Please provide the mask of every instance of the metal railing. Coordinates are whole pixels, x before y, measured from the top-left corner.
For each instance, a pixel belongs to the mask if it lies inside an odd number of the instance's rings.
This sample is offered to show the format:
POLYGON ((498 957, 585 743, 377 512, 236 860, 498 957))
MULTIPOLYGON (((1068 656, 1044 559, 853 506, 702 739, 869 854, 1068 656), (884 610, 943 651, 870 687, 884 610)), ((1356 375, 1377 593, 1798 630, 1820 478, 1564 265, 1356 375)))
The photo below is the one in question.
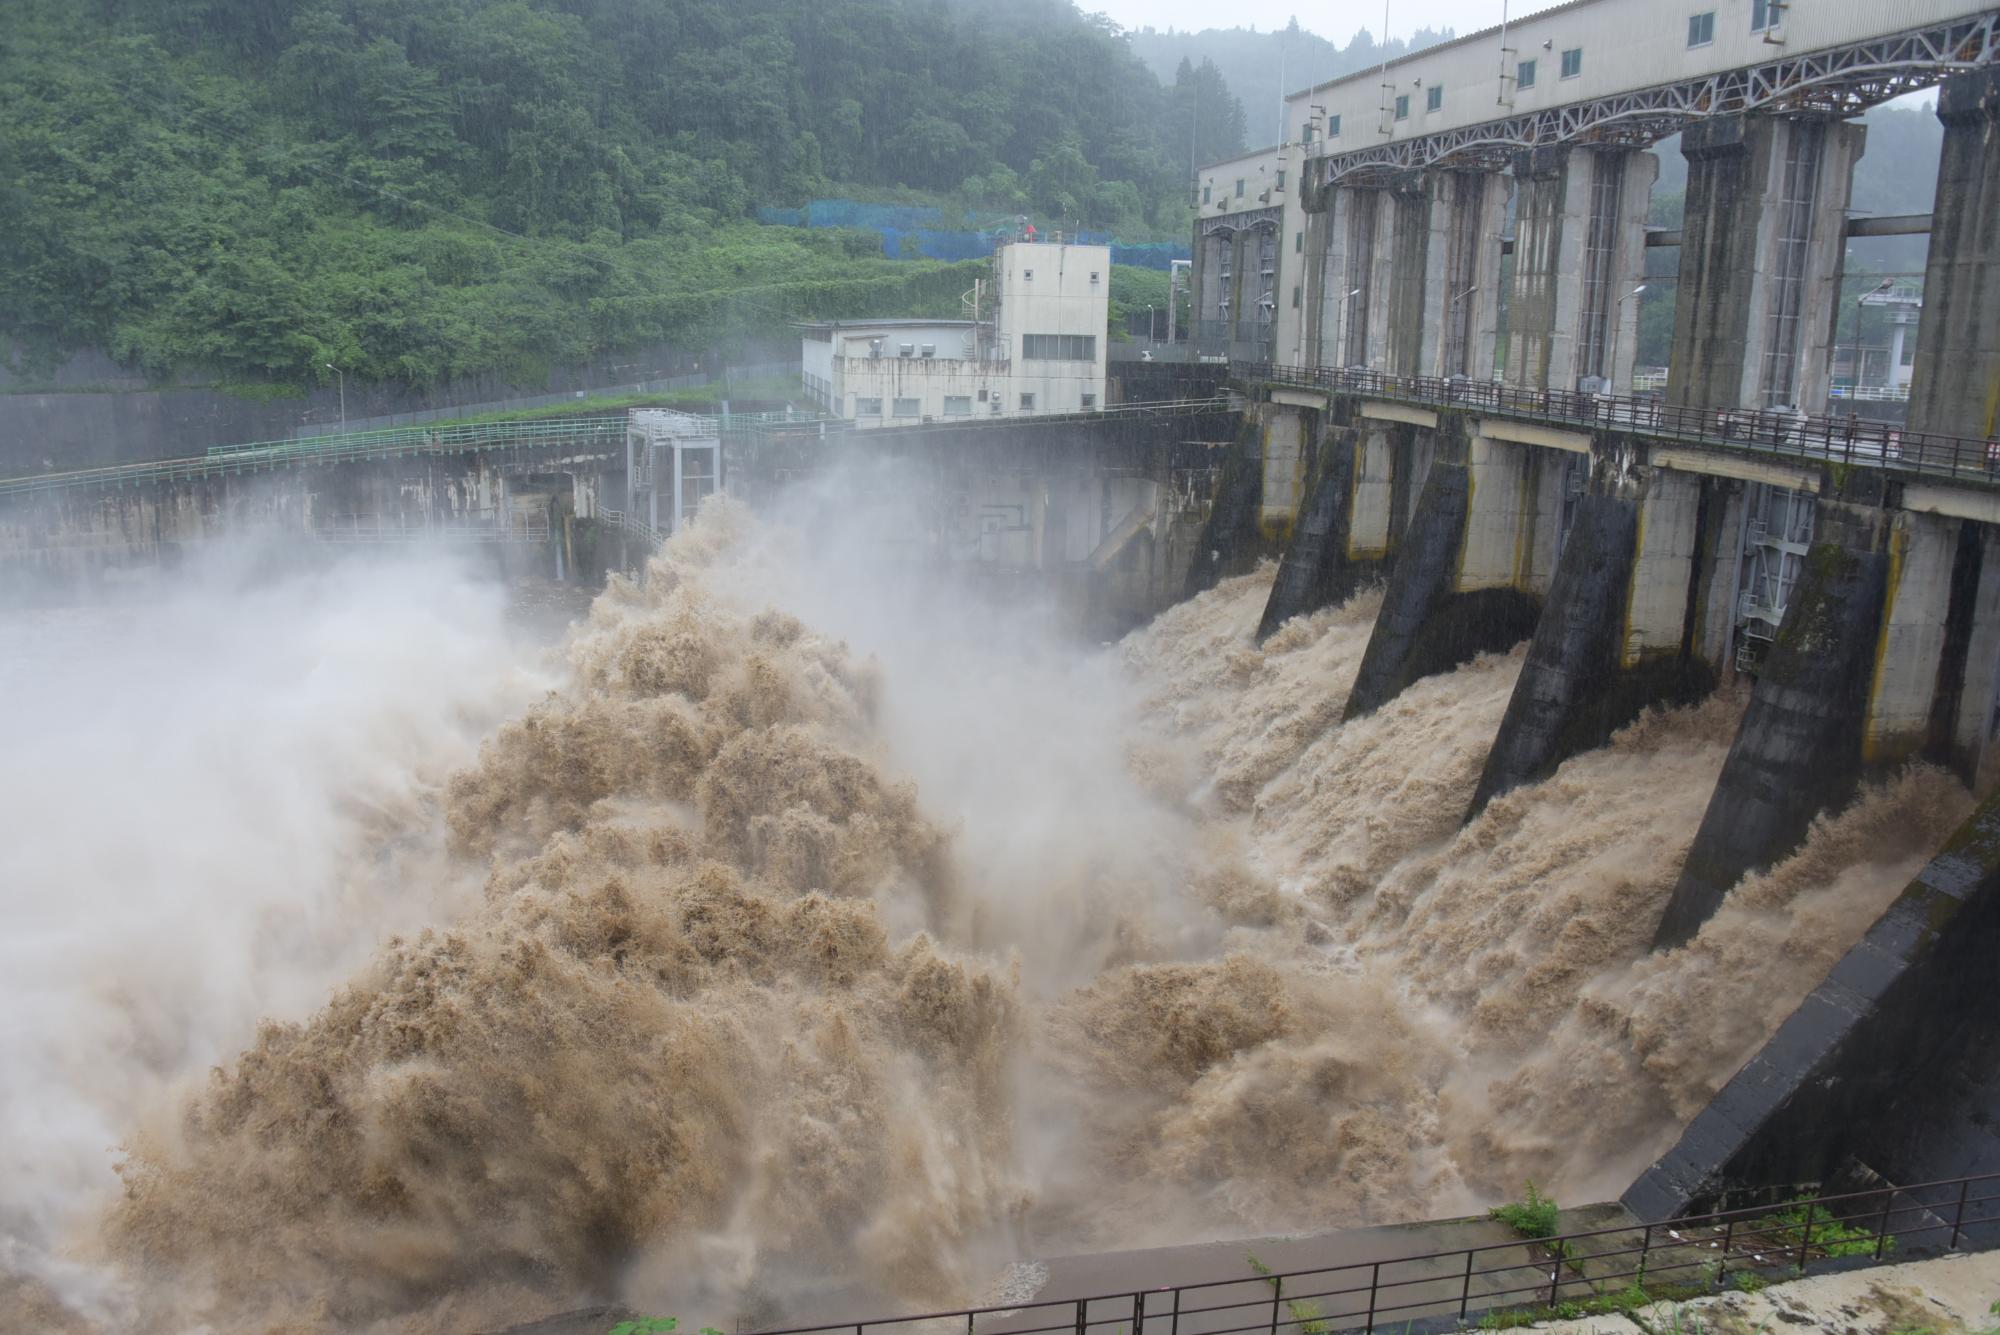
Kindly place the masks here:
POLYGON ((1820 1261, 1856 1259, 1863 1263, 1987 1245, 2000 1240, 2000 1217, 1980 1209, 2000 1200, 2000 1173, 1901 1187, 1886 1187, 1705 1214, 1661 1223, 1637 1224, 1405 1256, 1082 1297, 766 1330, 761 1335, 953 1335, 1148 1335, 1327 1335, 1339 1331, 1371 1331, 1384 1323, 1452 1326, 1488 1311, 1615 1307, 1621 1301, 1690 1297, 1727 1287, 1731 1275, 1752 1270, 1767 1279, 1803 1271, 1820 1261))
POLYGON ((201 455, 0 479, 0 496, 75 487, 138 484, 307 465, 324 465, 430 453, 459 453, 532 448, 623 448, 627 422, 623 413, 612 416, 514 421, 432 428, 411 427, 214 447, 201 455))
POLYGON ((666 541, 666 534, 638 516, 619 510, 604 510, 599 512, 597 517, 609 527, 638 536, 656 549, 666 541))
POLYGON ((1261 380, 1430 406, 1470 408, 1559 426, 1621 430, 1695 444, 1942 475, 1970 482, 2000 483, 2000 441, 1911 431, 1880 421, 1796 413, 1673 406, 1651 399, 1529 388, 1463 378, 1396 376, 1365 369, 1290 367, 1247 362, 1231 366, 1239 380, 1261 380))
POLYGON ((314 525, 309 534, 314 540, 331 543, 486 542, 540 544, 550 540, 551 527, 545 515, 512 514, 503 517, 488 511, 441 519, 419 514, 413 523, 407 514, 359 513, 329 516, 314 525))

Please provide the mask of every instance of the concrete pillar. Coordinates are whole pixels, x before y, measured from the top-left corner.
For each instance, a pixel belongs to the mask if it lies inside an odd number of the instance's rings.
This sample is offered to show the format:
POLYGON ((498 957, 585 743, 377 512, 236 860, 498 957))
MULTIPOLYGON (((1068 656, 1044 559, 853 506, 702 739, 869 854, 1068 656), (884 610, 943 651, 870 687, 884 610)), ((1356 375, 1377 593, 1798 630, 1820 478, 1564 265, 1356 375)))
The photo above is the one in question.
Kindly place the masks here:
POLYGON ((1390 298, 1383 304, 1382 369, 1390 374, 1412 376, 1431 373, 1422 356, 1426 327, 1436 324, 1435 298, 1441 286, 1429 269, 1433 222, 1432 198, 1423 172, 1410 172, 1399 175, 1392 189, 1385 191, 1387 218, 1391 223, 1388 239, 1387 290, 1390 298))
POLYGON ((1500 172, 1448 170, 1429 173, 1430 206, 1425 271, 1429 277, 1424 299, 1420 360, 1422 375, 1463 376, 1483 382, 1493 375, 1500 303, 1500 237, 1510 180, 1500 172))
POLYGON ((1381 279, 1383 234, 1393 232, 1393 223, 1384 223, 1383 192, 1378 188, 1343 186, 1338 193, 1339 266, 1329 269, 1328 279, 1334 300, 1330 344, 1334 354, 1332 364, 1344 367, 1371 367, 1378 362, 1381 346, 1381 328, 1388 289, 1381 279))
POLYGON ((1262 412, 1262 456, 1259 525, 1266 534, 1281 534, 1289 540, 1300 503, 1312 437, 1316 435, 1317 414, 1297 405, 1273 405, 1262 412))
MULTIPOLYGON (((2000 224, 2000 89, 2000 70, 1990 69, 1951 78, 1941 89, 1936 110, 1945 127, 1929 248, 1924 297, 1907 419, 1910 430, 1985 439, 2000 431, 2000 224)), ((1977 467, 1983 459, 1962 460, 1977 467)))
POLYGON ((1959 521, 1908 512, 1895 515, 1887 536, 1888 568, 1883 616, 1862 733, 1862 759, 1869 765, 1893 765, 1915 757, 1927 747, 1947 633, 1947 619, 1959 549, 1959 521))
POLYGON ((1533 447, 1473 434, 1460 419, 1446 418, 1436 432, 1436 451, 1391 571, 1380 611, 1344 713, 1351 719, 1374 711, 1416 680, 1449 669, 1481 652, 1507 649, 1531 635, 1542 601, 1534 591, 1537 529, 1555 522, 1547 510, 1549 491, 1533 447))
POLYGON ((1625 385, 1637 346, 1637 302, 1618 300, 1640 283, 1644 270, 1645 216, 1658 162, 1651 154, 1617 147, 1579 147, 1518 153, 1514 171, 1521 193, 1517 217, 1513 290, 1509 308, 1508 381, 1533 388, 1577 389, 1583 377, 1606 377, 1625 385))
POLYGON ((1517 153, 1513 170, 1517 193, 1513 273, 1509 307, 1505 379, 1511 384, 1540 389, 1552 385, 1551 368, 1559 360, 1567 364, 1566 354, 1559 359, 1555 345, 1566 322, 1559 317, 1561 247, 1566 221, 1568 149, 1552 148, 1517 153))
MULTIPOLYGON (((1623 1193, 1622 1202, 1638 1219, 1668 1220, 1714 1200, 1731 1187, 1828 1180, 1857 1161, 1890 1182, 1923 1183, 1994 1169, 1995 1050, 2000 1038, 2000 1009, 1992 1004, 1992 961, 2000 952, 2000 795, 1986 802, 1684 1131, 1676 1144, 1623 1193)), ((1962 1244, 1991 1245, 2000 1231, 1991 1205, 1967 1209, 1962 1244)), ((1899 1198, 1898 1210, 1925 1203, 1940 1217, 1954 1219, 1960 1191, 1949 1188, 1899 1198)))
POLYGON ((1890 572, 1883 511, 1873 506, 1822 501, 1815 520, 1815 539, 1782 625, 1757 678, 1752 698, 1657 934, 1656 950, 1689 941, 1743 875, 1768 868, 1800 846, 1815 815, 1851 796, 1863 772, 1863 724, 1869 705, 1890 572))
POLYGON ((1713 688, 1716 672, 1700 651, 1690 610, 1706 577, 1701 558, 1702 479, 1661 469, 1642 470, 1635 478, 1614 467, 1600 466, 1581 501, 1522 671, 1467 816, 1476 816, 1493 797, 1547 776, 1567 757, 1600 745, 1650 704, 1697 699, 1713 688))
POLYGON ((1826 410, 1852 170, 1866 139, 1861 126, 1823 120, 1744 115, 1691 122, 1681 137, 1689 172, 1667 402, 1680 406, 1746 410, 1790 406, 1817 413, 1826 410))
POLYGON ((1346 602, 1365 581, 1381 576, 1402 534, 1407 491, 1413 490, 1411 439, 1417 428, 1362 419, 1357 425, 1327 426, 1312 472, 1307 500, 1299 515, 1258 628, 1259 643, 1290 618, 1346 602))
POLYGON ((1954 582, 1955 603, 1950 623, 1964 629, 1946 648, 1947 674, 1954 663, 1960 665, 1940 690, 1936 726, 1944 740, 1944 760, 1969 782, 1977 782, 1994 734, 1997 704, 2000 700, 2000 531, 1989 526, 1966 524, 1961 531, 1961 572, 1954 582))

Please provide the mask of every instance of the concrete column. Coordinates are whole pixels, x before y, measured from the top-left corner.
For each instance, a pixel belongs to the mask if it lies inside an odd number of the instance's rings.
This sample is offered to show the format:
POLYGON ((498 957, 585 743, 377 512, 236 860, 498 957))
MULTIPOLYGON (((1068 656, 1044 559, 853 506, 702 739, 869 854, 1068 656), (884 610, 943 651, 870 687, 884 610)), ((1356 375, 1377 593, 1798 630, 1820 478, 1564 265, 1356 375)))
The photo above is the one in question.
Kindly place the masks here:
POLYGON ((1312 471, 1307 500, 1299 515, 1258 628, 1259 643, 1290 618, 1346 602, 1365 582, 1383 573, 1403 531, 1402 492, 1411 488, 1412 452, 1409 443, 1417 428, 1362 419, 1357 425, 1328 425, 1312 471))
POLYGON ((1431 200, 1425 269, 1429 279, 1425 296, 1420 360, 1422 374, 1488 380, 1493 374, 1499 307, 1500 238, 1510 180, 1499 172, 1448 170, 1428 174, 1431 200))
POLYGON ((1288 541, 1299 508, 1310 449, 1318 414, 1297 405, 1273 405, 1263 412, 1260 527, 1267 535, 1282 534, 1288 541))
POLYGON ((1649 154, 1616 147, 1580 147, 1518 154, 1514 171, 1521 191, 1516 230, 1514 284, 1509 310, 1508 381, 1533 388, 1575 389, 1583 376, 1628 380, 1637 344, 1637 302, 1617 300, 1639 284, 1644 270, 1645 215, 1658 161, 1649 154))
POLYGON ((1656 950, 1683 944, 1693 936, 1744 874, 1768 868, 1800 846, 1815 815, 1852 795, 1863 772, 1863 722, 1869 706, 1891 564, 1885 541, 1885 513, 1874 506, 1822 501, 1815 520, 1815 539, 1781 628, 1757 679, 1751 701, 1655 939, 1656 950))
POLYGON ((1388 301, 1384 303, 1383 370, 1392 374, 1413 376, 1431 373, 1422 359, 1426 328, 1436 324, 1439 285, 1429 267, 1434 211, 1424 172, 1410 172, 1399 176, 1394 187, 1386 192, 1386 218, 1392 221, 1389 238, 1388 301))
POLYGON ((1568 342, 1574 323, 1574 283, 1565 283, 1562 255, 1566 232, 1574 232, 1578 220, 1571 218, 1568 171, 1570 149, 1550 148, 1518 153, 1514 165, 1517 199, 1512 290, 1509 303, 1506 381, 1531 388, 1569 387, 1561 378, 1571 362, 1568 342))
POLYGON ((1378 187, 1366 192, 1375 211, 1368 277, 1366 284, 1366 350, 1361 363, 1373 370, 1387 372, 1391 369, 1393 313, 1396 304, 1395 265, 1399 213, 1398 191, 1378 187))
POLYGON ((1976 782, 1991 746, 2000 694, 2000 531, 1985 525, 1967 525, 1961 531, 1961 552, 1970 549, 1970 566, 1954 583, 1954 597, 1963 599, 1963 606, 1954 605, 1952 623, 1963 626, 1962 646, 1948 642, 1946 662, 1962 665, 1939 694, 1938 729, 1945 737, 1945 759, 1967 782, 1976 782))
POLYGON ((1300 351, 1300 366, 1331 366, 1327 356, 1331 345, 1328 327, 1332 322, 1332 289, 1336 280, 1332 271, 1332 245, 1334 241, 1334 198, 1341 193, 1330 186, 1325 186, 1306 199, 1306 239, 1303 256, 1298 256, 1298 269, 1304 280, 1306 311, 1306 341, 1300 351))
POLYGON ((1746 114, 1694 122, 1681 135, 1689 172, 1667 402, 1681 406, 1744 410, 1788 406, 1823 412, 1827 401, 1852 170, 1865 142, 1863 127, 1837 122, 1746 114))
MULTIPOLYGON (((1678 1142, 1625 1192, 1621 1201, 1640 1220, 1671 1219, 1735 1186, 1824 1181, 1857 1161, 1890 1182, 1919 1183, 1992 1169, 1997 1156, 1992 1126, 2000 1015, 1992 1000, 1992 962, 2000 952, 2000 796, 1986 802, 1683 1132, 1678 1142)), ((1991 1205, 1967 1210, 1964 1238, 1973 1246, 1990 1245, 1999 1231, 1991 1205)), ((1950 1188, 1907 1197, 1951 1219, 1960 1193, 1950 1188)))
POLYGON ((1532 633, 1542 600, 1534 593, 1536 530, 1553 520, 1546 512, 1548 491, 1533 447, 1471 433, 1462 421, 1447 417, 1436 431, 1437 446, 1412 518, 1399 546, 1375 626, 1347 704, 1345 718, 1371 713, 1417 679, 1450 669, 1480 652, 1507 649, 1532 633))
MULTIPOLYGON (((1651 193, 1658 176, 1659 160, 1647 151, 1619 151, 1620 194, 1611 255, 1611 283, 1604 295, 1607 348, 1598 373, 1609 379, 1614 393, 1629 394, 1639 341, 1640 299, 1629 296, 1645 279, 1646 224, 1651 193)), ((1600 150, 1593 157, 1601 165, 1613 150, 1600 150)))
POLYGON ((1883 616, 1862 733, 1862 759, 1869 765, 1889 765, 1909 760, 1927 748, 1947 634, 1947 620, 1959 547, 1960 522, 1924 514, 1896 513, 1887 536, 1888 568, 1883 616))
POLYGON ((1566 758, 1600 745, 1650 704, 1697 699, 1713 688, 1716 673, 1697 645, 1690 607, 1708 574, 1701 561, 1702 479, 1654 468, 1630 477, 1614 466, 1600 466, 1581 501, 1523 668, 1467 817, 1476 816, 1493 797, 1547 776, 1566 758))
MULTIPOLYGON (((1945 126, 1917 346, 1907 420, 1911 430, 1985 439, 2000 431, 2000 228, 1994 221, 2000 217, 2000 70, 1989 69, 1952 78, 1941 87, 1936 113, 1945 126)), ((1962 460, 1977 467, 1983 459, 1962 460)))

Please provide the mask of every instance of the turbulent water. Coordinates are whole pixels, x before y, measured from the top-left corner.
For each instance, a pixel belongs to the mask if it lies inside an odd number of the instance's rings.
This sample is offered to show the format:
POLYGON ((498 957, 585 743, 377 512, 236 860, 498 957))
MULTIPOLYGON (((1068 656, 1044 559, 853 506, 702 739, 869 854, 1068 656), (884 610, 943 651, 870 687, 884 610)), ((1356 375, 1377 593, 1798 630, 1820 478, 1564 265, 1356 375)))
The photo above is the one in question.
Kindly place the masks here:
MULTIPOLYGON (((241 866, 210 904, 195 872, 182 911, 217 925, 209 950, 306 959, 278 998, 231 994, 192 1024, 206 971, 184 962, 123 974, 130 952, 91 949, 48 992, 33 1097, 90 1107, 121 1152, 69 1136, 66 1172, 0 1187, 11 1249, 0 1307, 15 1323, 466 1331, 609 1295, 717 1325, 777 1317, 826 1287, 884 1306, 973 1300, 1020 1257, 1423 1216, 1481 1205, 1533 1178, 1569 1200, 1618 1191, 1782 1019, 1971 807, 1943 775, 1914 769, 1819 824, 1798 856, 1745 886, 1687 948, 1645 953, 1744 703, 1730 694, 1640 722, 1459 828, 1522 659, 1498 654, 1419 683, 1373 717, 1338 723, 1377 605, 1371 593, 1252 642, 1271 572, 1224 582, 1106 653, 1062 649, 1033 615, 964 605, 719 502, 670 546, 643 586, 616 581, 572 636, 560 681, 467 753, 463 729, 401 719, 395 745, 347 731, 380 702, 334 703, 300 743, 371 761, 366 775, 299 776, 298 803, 340 806, 335 836, 215 850, 241 866), (174 1080, 211 1058, 221 1063, 201 1089, 174 1080), (108 1006, 118 1025, 62 1032, 108 1006)), ((520 696, 490 662, 453 687, 491 706, 520 696)), ((109 886, 113 871, 86 863, 47 868, 42 883, 109 886)), ((96 910, 53 928, 83 942, 102 929, 96 910)), ((14 1081, 10 1121, 33 1112, 14 1081)))

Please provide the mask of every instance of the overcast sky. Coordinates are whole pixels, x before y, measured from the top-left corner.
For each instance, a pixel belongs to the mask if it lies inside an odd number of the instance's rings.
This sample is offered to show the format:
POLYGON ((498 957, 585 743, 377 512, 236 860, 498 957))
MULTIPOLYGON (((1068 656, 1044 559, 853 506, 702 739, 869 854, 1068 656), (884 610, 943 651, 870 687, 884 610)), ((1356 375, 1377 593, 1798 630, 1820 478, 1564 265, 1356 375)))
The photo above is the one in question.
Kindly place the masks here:
MULTIPOLYGON (((1221 6, 1210 0, 1077 0, 1085 12, 1104 12, 1123 27, 1192 30, 1220 26, 1254 26, 1260 30, 1284 28, 1295 14, 1301 27, 1342 45, 1361 27, 1374 32, 1382 26, 1381 0, 1361 0, 1354 4, 1301 6, 1294 0, 1233 0, 1221 6)), ((1461 34, 1496 25, 1501 20, 1501 0, 1389 0, 1389 25, 1392 36, 1406 36, 1417 27, 1450 28, 1461 34)), ((1509 7, 1510 18, 1549 8, 1551 0, 1518 0, 1509 7)))

